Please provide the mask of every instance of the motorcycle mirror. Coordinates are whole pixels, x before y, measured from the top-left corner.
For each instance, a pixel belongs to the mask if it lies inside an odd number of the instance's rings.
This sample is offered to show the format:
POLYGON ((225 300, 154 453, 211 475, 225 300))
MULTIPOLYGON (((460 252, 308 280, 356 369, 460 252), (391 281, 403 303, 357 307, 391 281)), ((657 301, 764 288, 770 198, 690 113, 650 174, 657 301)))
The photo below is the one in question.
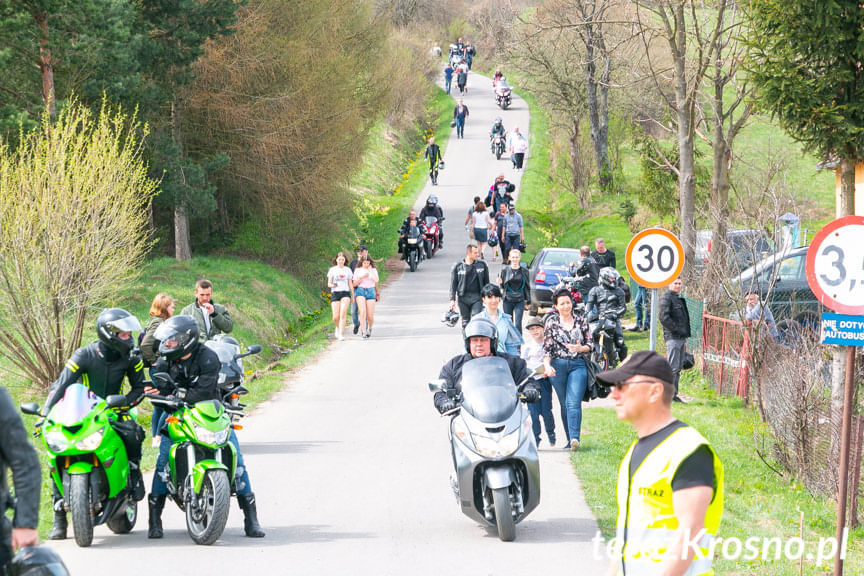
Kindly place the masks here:
POLYGON ((262 348, 261 346, 256 344, 257 345, 252 345, 248 347, 248 352, 252 354, 257 354, 261 352, 262 348))
POLYGON ((24 403, 20 405, 21 412, 29 415, 42 416, 39 404, 34 402, 24 403))
POLYGON ((117 394, 119 395, 109 395, 106 399, 107 406, 110 408, 118 408, 124 406, 126 403, 126 396, 117 394))
POLYGON ((443 386, 446 381, 442 379, 437 379, 428 383, 429 390, 433 392, 438 392, 443 390, 443 386))

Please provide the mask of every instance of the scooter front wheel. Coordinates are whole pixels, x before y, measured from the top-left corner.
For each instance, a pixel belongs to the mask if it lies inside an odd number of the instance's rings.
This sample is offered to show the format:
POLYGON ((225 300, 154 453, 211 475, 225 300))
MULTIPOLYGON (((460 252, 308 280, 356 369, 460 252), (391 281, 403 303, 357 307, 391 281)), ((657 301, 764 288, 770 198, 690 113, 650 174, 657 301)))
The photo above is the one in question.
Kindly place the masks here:
POLYGON ((499 538, 501 541, 508 542, 515 540, 515 523, 512 512, 512 507, 508 488, 500 488, 492 490, 493 501, 499 538))
POLYGON ((186 508, 186 517, 187 531, 194 542, 200 545, 209 545, 213 543, 221 536, 228 518, 230 502, 230 486, 226 471, 217 469, 208 471, 205 476, 200 494, 191 501, 186 508))
POLYGON ((92 544, 93 536, 93 518, 91 512, 91 501, 89 477, 87 474, 73 474, 71 478, 68 497, 76 544, 81 547, 88 547, 92 544))

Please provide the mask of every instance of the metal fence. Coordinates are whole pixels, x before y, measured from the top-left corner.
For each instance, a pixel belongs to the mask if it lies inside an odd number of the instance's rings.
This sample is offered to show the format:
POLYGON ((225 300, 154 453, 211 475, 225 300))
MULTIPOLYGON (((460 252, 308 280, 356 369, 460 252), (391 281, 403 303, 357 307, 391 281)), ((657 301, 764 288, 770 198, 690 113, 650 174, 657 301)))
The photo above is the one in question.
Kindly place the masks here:
POLYGON ((702 373, 720 394, 735 395, 747 399, 749 388, 749 343, 748 334, 741 322, 702 313, 702 325, 702 373))

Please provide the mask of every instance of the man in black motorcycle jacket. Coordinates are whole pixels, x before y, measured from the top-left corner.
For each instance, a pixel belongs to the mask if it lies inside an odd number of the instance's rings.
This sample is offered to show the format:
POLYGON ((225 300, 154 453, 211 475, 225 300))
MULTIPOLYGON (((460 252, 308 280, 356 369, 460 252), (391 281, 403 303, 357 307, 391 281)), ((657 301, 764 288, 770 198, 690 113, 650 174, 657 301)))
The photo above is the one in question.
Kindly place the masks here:
POLYGON ((41 479, 41 472, 39 459, 35 450, 28 440, 28 435, 15 405, 5 388, 0 387, 0 575, 11 560, 16 549, 27 546, 34 546, 38 544, 38 519, 41 479), (12 472, 16 498, 14 518, 11 524, 5 514, 6 509, 12 505, 7 482, 7 472, 9 468, 12 472))
MULTIPOLYGON (((506 361, 510 369, 514 381, 517 385, 530 376, 526 363, 520 357, 504 353, 496 353, 497 341, 497 327, 490 321, 483 318, 473 318, 467 325, 464 332, 466 353, 455 356, 442 367, 439 378, 445 381, 441 391, 436 392, 433 399, 436 409, 442 414, 459 406, 456 399, 448 397, 448 391, 455 391, 454 397, 461 391, 462 366, 475 358, 491 356, 498 356, 506 361)), ((528 403, 535 402, 539 399, 539 392, 533 380, 529 380, 522 391, 528 403)))
POLYGON ((500 116, 496 117, 493 125, 490 131, 490 149, 494 154, 494 136, 499 135, 502 139, 506 139, 506 131, 503 125, 503 120, 500 116))
POLYGON ((590 290, 586 304, 586 312, 588 323, 594 322, 603 317, 608 311, 616 315, 615 343, 619 353, 619 359, 625 358, 628 352, 627 347, 624 341, 621 323, 621 318, 626 311, 626 299, 623 291, 618 286, 618 274, 611 268, 606 267, 600 270, 600 284, 590 290))
POLYGON ((580 248, 580 261, 571 264, 569 272, 571 276, 576 277, 579 281, 579 291, 582 297, 583 302, 587 301, 590 291, 599 284, 599 267, 596 261, 590 255, 590 249, 587 245, 580 248))
MULTIPOLYGON (((135 317, 125 310, 118 308, 110 308, 102 311, 97 319, 97 333, 99 340, 75 350, 51 388, 45 406, 45 414, 63 398, 67 388, 73 383, 80 382, 101 398, 120 393, 124 378, 128 379, 130 390, 126 395, 126 406, 134 406, 144 397, 144 379, 143 362, 139 354, 132 353, 136 341, 133 335, 141 331, 141 325, 135 317)), ((143 480, 140 471, 141 447, 144 437, 144 431, 133 419, 113 423, 114 428, 124 443, 130 467, 129 484, 135 491, 136 501, 144 498, 143 480)), ((54 521, 50 540, 66 539, 68 524, 63 500, 56 486, 52 481, 54 493, 54 521)))
MULTIPOLYGON (((179 315, 165 320, 154 333, 154 338, 160 342, 159 351, 160 358, 151 370, 151 374, 168 373, 176 387, 185 389, 184 401, 189 404, 211 400, 222 403, 222 395, 218 387, 218 380, 221 363, 216 351, 200 344, 197 322, 193 316, 179 315)), ((237 466, 234 484, 239 505, 244 514, 244 529, 248 537, 265 537, 257 518, 257 507, 248 474, 236 435, 232 428, 230 440, 237 452, 237 466)), ((159 472, 167 466, 170 453, 170 439, 163 435, 149 499, 149 538, 162 538, 161 514, 166 499, 167 487, 159 472)), ((165 395, 175 394, 177 389, 169 390, 159 388, 158 393, 165 395)), ((156 393, 155 389, 148 388, 147 393, 156 393)))
POLYGON ((439 226, 438 231, 439 248, 443 248, 443 229, 442 222, 444 218, 443 211, 438 202, 438 197, 432 193, 427 199, 426 203, 419 214, 418 222, 423 222, 425 227, 426 218, 430 216, 437 218, 439 226))

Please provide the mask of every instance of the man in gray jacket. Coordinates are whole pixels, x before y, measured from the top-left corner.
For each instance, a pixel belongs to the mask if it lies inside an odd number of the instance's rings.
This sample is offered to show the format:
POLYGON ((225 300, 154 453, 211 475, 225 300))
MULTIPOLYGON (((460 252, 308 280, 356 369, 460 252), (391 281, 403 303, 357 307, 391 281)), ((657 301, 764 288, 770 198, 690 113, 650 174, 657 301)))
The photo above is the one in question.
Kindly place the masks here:
POLYGON ((209 280, 201 279, 196 283, 195 302, 183 308, 180 314, 194 316, 200 328, 200 342, 202 343, 221 333, 230 333, 233 329, 233 321, 225 307, 212 301, 212 284, 209 280))
POLYGON ((5 388, 0 387, 0 574, 12 559, 15 549, 39 544, 37 531, 41 480, 40 463, 36 452, 28 440, 28 436, 14 403, 5 388), (17 501, 13 522, 10 524, 4 512, 12 504, 9 494, 7 483, 7 468, 11 467, 17 501))

